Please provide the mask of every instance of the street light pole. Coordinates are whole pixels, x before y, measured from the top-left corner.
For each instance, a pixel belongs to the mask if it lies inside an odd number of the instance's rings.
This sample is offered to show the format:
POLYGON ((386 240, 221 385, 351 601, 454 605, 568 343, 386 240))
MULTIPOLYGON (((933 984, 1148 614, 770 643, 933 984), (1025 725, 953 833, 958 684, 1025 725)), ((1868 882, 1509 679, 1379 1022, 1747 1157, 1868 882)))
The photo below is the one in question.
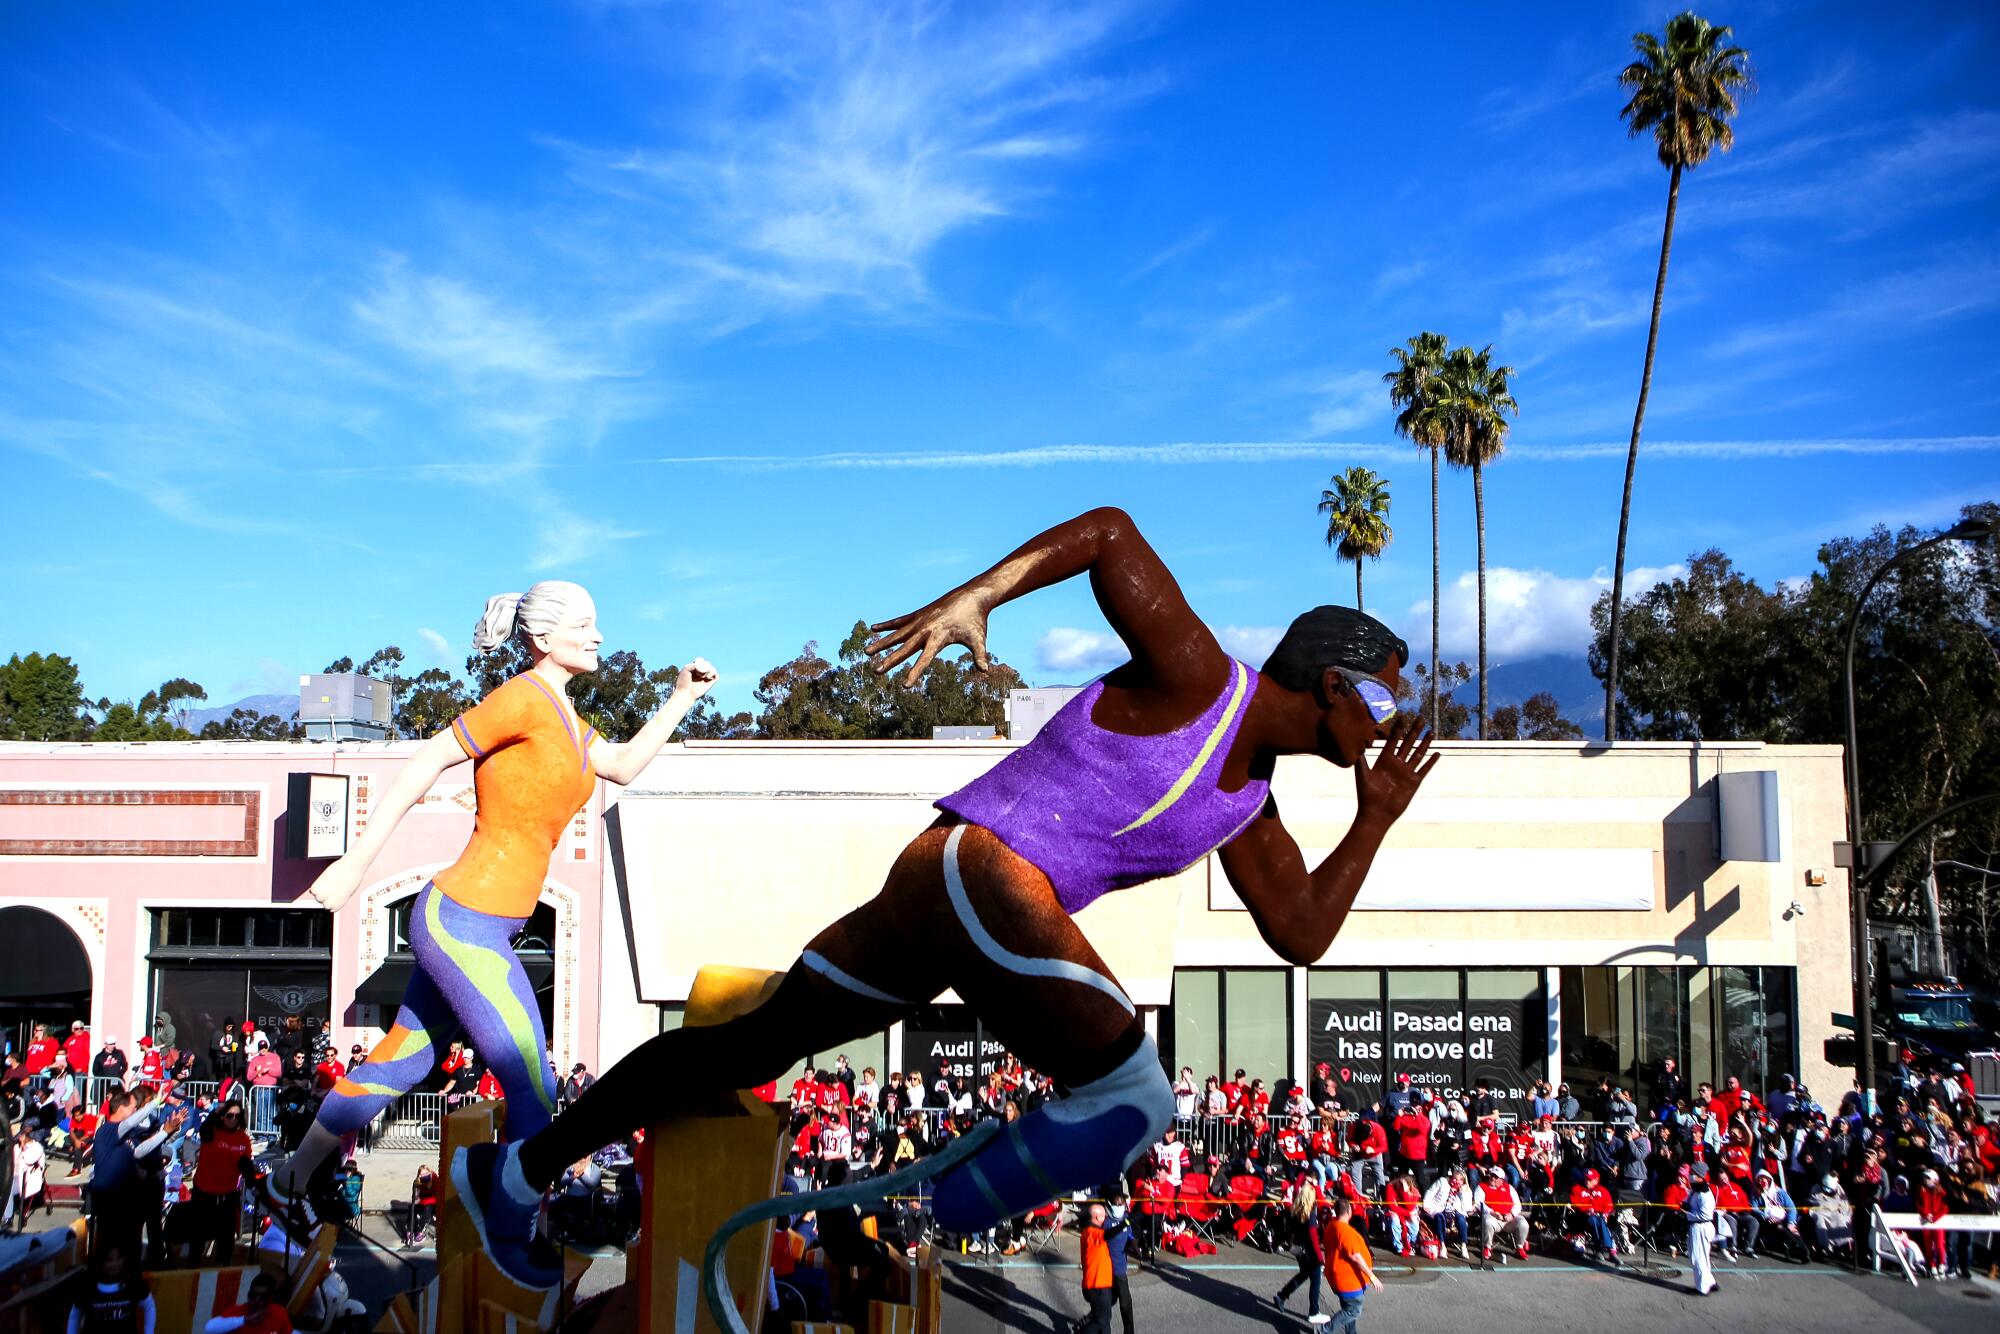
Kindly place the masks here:
POLYGON ((1855 863, 1849 868, 1854 942, 1854 1004, 1857 1030, 1858 1068, 1864 1101, 1877 1093, 1873 1038, 1872 952, 1866 895, 1875 869, 1867 866, 1862 831, 1861 787, 1859 774, 1857 701, 1854 678, 1854 656, 1860 616, 1869 595, 1888 572, 1910 556, 1946 541, 1987 539, 1993 532, 1993 524, 1983 519, 1966 519, 1945 531, 1895 554, 1872 574, 1858 595, 1846 627, 1844 665, 1846 744, 1845 753, 1848 794, 1848 839, 1855 863))

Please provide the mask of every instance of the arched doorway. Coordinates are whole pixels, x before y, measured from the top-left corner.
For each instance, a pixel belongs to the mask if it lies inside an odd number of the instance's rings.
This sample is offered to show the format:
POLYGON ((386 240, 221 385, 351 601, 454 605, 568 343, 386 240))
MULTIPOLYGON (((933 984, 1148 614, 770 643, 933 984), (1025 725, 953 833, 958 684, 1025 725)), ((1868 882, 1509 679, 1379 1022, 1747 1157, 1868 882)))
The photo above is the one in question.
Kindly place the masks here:
POLYGON ((51 1035, 66 1036, 73 1021, 89 1022, 92 974, 85 948, 73 930, 60 918, 42 909, 26 906, 0 907, 0 1033, 16 1053, 24 1051, 34 1023, 46 1024, 51 1035))

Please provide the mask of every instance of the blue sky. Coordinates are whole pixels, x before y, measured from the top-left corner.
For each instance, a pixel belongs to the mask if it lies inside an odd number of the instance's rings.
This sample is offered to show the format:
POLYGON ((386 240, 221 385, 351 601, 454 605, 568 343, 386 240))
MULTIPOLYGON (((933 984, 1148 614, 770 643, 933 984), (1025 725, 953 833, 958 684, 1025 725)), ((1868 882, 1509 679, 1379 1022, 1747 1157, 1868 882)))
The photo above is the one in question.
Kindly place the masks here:
MULTIPOLYGON (((394 641, 417 663, 459 664, 485 596, 554 575, 591 587, 610 641, 657 663, 708 655, 730 706, 803 642, 915 607, 1049 523, 1101 502, 1129 508, 1227 642, 1253 657, 1304 606, 1353 596, 1313 507, 1331 472, 1361 462, 1391 479, 1396 543, 1368 573, 1369 610, 1428 638, 1428 466, 1390 431, 1385 349, 1424 328, 1494 349, 1518 370, 1519 424, 1487 487, 1493 659, 1576 650, 1610 560, 1667 177, 1616 118, 1631 33, 1664 23, 1666 5, 1438 6, 1132 4, 1057 5, 5 6, 0 18, 0 524, 8 589, 0 650, 72 653, 92 694, 128 697, 184 673, 225 701, 394 641)), ((1759 86, 1741 114, 1737 147, 1685 181, 1628 564, 1654 571, 1717 544, 1766 582, 1808 572, 1819 540, 1881 523, 1935 523, 2000 487, 2000 96, 1990 7, 1740 3, 1707 11, 1753 51, 1759 86)), ((1001 611, 993 644, 1034 681, 1079 680, 1117 655, 1081 583, 1001 611)), ((1474 539, 1469 477, 1447 474, 1442 504, 1447 652, 1469 656, 1474 539)))

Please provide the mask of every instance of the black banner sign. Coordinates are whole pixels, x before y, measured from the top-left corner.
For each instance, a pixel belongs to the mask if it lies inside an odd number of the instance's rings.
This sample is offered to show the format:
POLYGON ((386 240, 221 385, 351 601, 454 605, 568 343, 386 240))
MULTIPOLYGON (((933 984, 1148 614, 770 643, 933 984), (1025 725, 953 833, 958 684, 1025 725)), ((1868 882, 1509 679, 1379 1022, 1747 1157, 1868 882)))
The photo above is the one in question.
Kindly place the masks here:
POLYGON ((1543 1072, 1543 1004, 1539 994, 1520 1001, 1411 999, 1384 1004, 1376 1000, 1309 1000, 1309 1062, 1327 1062, 1341 1088, 1350 1090, 1357 1105, 1375 1103, 1400 1075, 1409 1074, 1413 1090, 1428 1088, 1440 1097, 1467 1096, 1475 1080, 1486 1078, 1500 1103, 1523 1115, 1527 1112, 1531 1083, 1543 1072))

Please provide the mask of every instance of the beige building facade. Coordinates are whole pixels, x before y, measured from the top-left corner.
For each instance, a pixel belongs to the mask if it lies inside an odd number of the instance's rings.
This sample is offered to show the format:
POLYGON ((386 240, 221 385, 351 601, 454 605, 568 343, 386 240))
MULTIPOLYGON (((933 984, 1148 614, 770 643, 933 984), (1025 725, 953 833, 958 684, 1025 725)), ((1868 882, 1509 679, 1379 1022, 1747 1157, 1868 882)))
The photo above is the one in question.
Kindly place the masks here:
MULTIPOLYGON (((1440 764, 1386 843, 1343 931, 1313 967, 1285 967, 1262 940, 1213 855, 1167 881, 1106 896, 1077 920, 1144 1012, 1169 1063, 1207 1073, 1303 1078, 1321 1060, 1364 1100, 1400 1075, 1445 1090, 1482 1080, 1517 1102, 1537 1076, 1591 1087, 1602 1077, 1645 1094, 1662 1058, 1673 1057, 1692 1081, 1736 1074, 1754 1089, 1794 1072, 1822 1099, 1838 1098, 1849 1078, 1820 1057, 1833 1013, 1851 1008, 1846 876, 1830 865, 1845 820, 1839 748, 1751 744, 1442 743, 1440 764)), ((599 1054, 608 1060, 675 1022, 695 971, 706 962, 786 968, 814 933, 873 894, 902 846, 935 817, 930 804, 999 760, 1009 744, 736 742, 670 746, 632 786, 606 799, 599 1054)), ((990 1058, 1007 1016, 969 1014, 949 993, 918 1018, 844 1047, 854 1064, 935 1073, 941 1061, 966 1072, 977 1041, 990 1058)), ((1297 757, 1278 766, 1272 793, 1312 865, 1343 836, 1355 810, 1352 773, 1297 757)))

